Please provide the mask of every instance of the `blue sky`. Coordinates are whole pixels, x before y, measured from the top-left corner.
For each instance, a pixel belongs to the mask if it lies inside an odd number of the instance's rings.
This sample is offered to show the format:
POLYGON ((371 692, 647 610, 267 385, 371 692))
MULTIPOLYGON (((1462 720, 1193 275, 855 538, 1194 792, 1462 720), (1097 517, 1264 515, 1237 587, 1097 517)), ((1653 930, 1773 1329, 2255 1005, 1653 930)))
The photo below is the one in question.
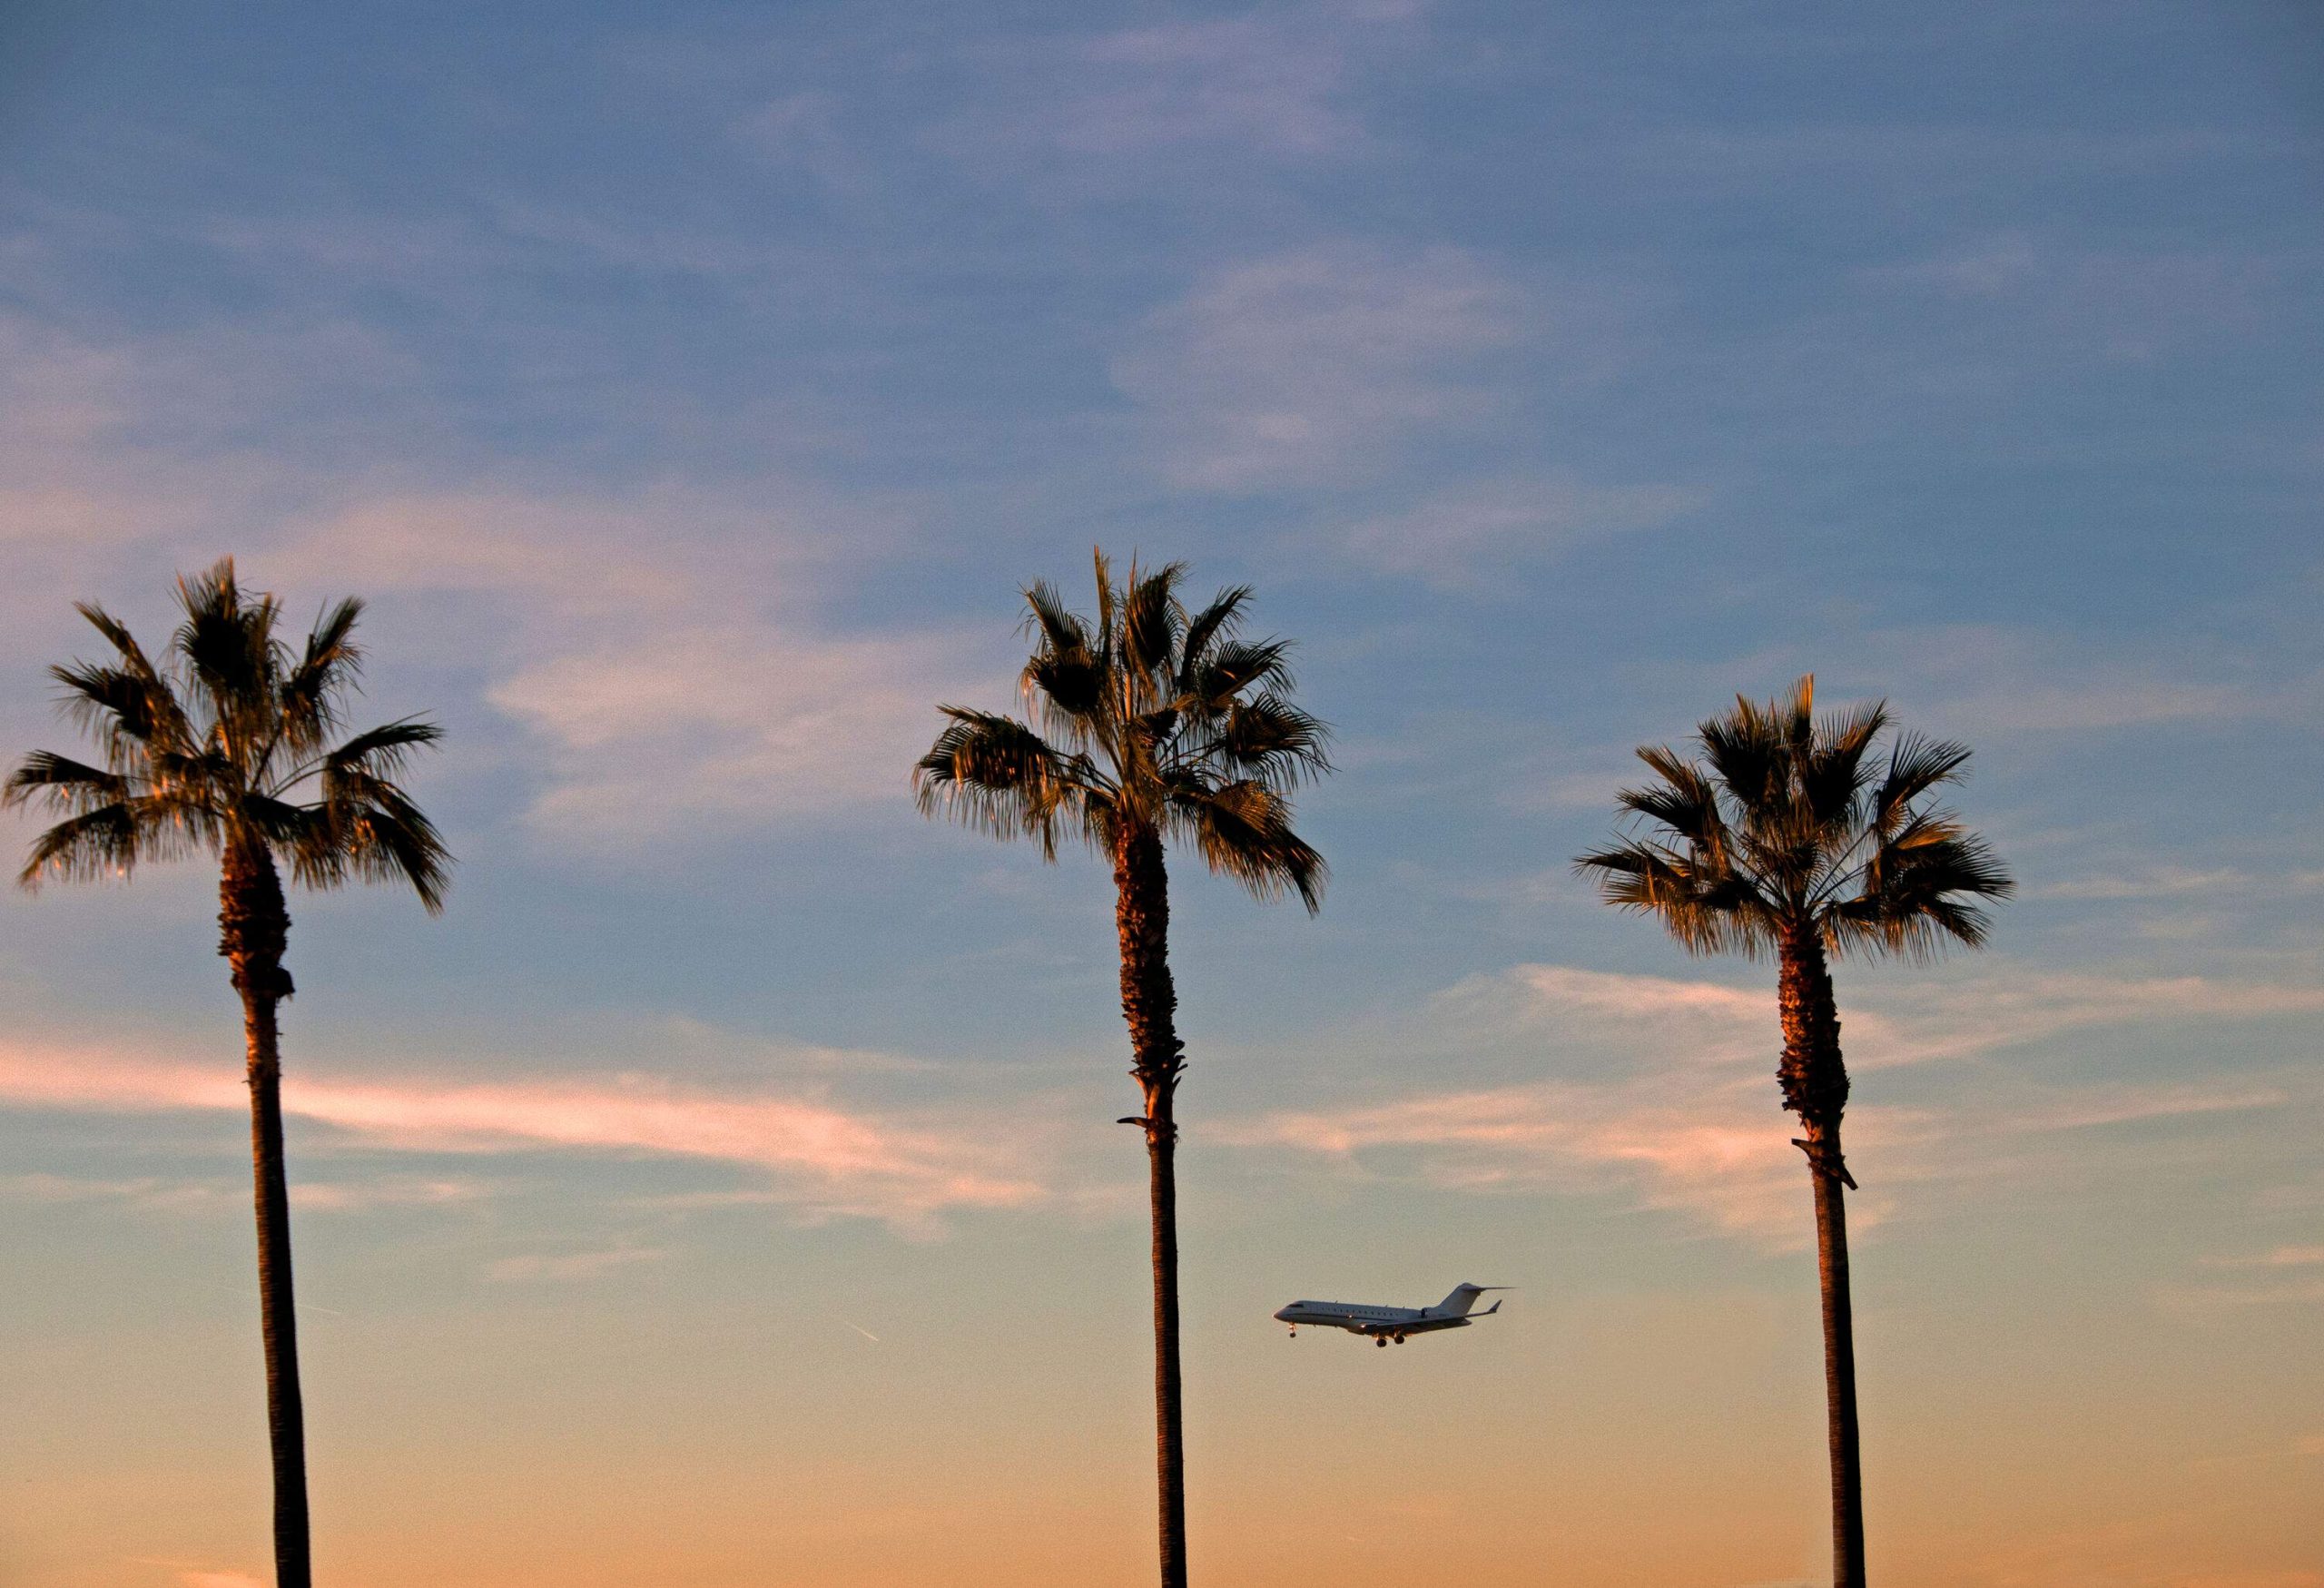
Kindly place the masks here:
MULTIPOLYGON (((171 575, 227 552, 300 616, 342 591, 372 601, 370 705, 451 730, 420 785, 462 868, 434 922, 388 896, 296 900, 293 1147, 309 1296, 367 1319, 309 1394, 416 1425, 506 1396, 507 1467, 624 1445, 621 1406, 516 1391, 488 1375, 430 1386, 445 1341, 540 1349, 541 1317, 580 1319, 556 1350, 575 1384, 681 1327, 790 1341, 860 1445, 819 1463, 727 1425, 741 1391, 683 1352, 647 1376, 731 1473, 800 1460, 872 1530, 784 1540, 800 1582, 953 1573, 968 1548, 1021 1580, 1095 1581, 963 1497, 964 1515, 893 1519, 944 1486, 898 1452, 991 1409, 959 1398, 952 1346, 873 1381, 828 1365, 864 1345, 831 1320, 947 1319, 996 1394, 1038 1380, 1057 1356, 1138 1364, 1137 1174, 1103 869, 921 823, 904 783, 941 699, 999 706, 1009 697, 1018 588, 1086 586, 1091 544, 1251 583, 1262 626, 1298 639, 1303 699, 1337 728, 1338 772, 1303 804, 1335 870, 1323 914, 1249 903, 1187 863, 1176 873, 1190 1081, 1191 1416, 1212 1444, 1219 1580, 1269 1581, 1270 1551, 1364 1534, 1362 1494, 1324 1485, 1275 1543, 1225 1499, 1285 1428, 1360 1413, 1302 1346, 1287 1390, 1264 1312, 1294 1294, 1437 1295, 1462 1277, 1529 1287, 1502 1345, 1480 1330, 1432 1357, 1482 1395, 1556 1407, 1611 1456, 1567 1471, 1553 1430, 1497 1412, 1469 1426, 1340 1428, 1424 1449, 1444 1491, 1404 1520, 1413 1559, 1462 1558, 1483 1583, 1546 1550, 1577 1582, 1786 1583, 1813 1571, 1816 1444, 1806 1200, 1766 1071, 1776 1041, 1763 970, 1688 959, 1571 878, 1566 859, 1604 832, 1630 749, 1802 674, 1977 748, 1963 804, 2025 885, 1987 955, 1842 973, 1857 1067, 1875 1516, 1883 1502, 1897 1581, 2297 1587, 2324 1580, 2281 1518, 2324 1450, 2311 1344, 2324 1270, 2314 1077, 2324 658, 2318 638, 2324 32, 2299 5, 19 5, 0 24, 0 744, 10 754, 68 739, 38 669, 90 646, 69 608, 94 597, 158 636, 171 575), (2010 1461, 2066 1475, 1986 1527, 1917 1495, 1906 1476, 2010 1461), (1575 1520, 1476 1496, 1604 1490, 1592 1560, 1569 1554, 1575 1520), (1010 1323, 1029 1295, 1065 1315, 1053 1344, 1010 1323), (1634 1520, 1684 1492, 1703 1534, 1634 1520), (1969 1390, 1982 1352, 2014 1353, 2020 1376, 1969 1390), (2045 1406, 2075 1433, 2024 1426, 2011 1405, 2045 1406)), ((235 1499, 142 1507, 138 1490, 258 1480, 236 1428, 191 1415, 133 1470, 172 1341, 242 1350, 248 1307, 232 1107, 237 1039, 200 868, 1 902, 0 975, 12 1011, 0 1204, 37 1283, 0 1320, 28 1361, 103 1365, 122 1385, 95 1418, 43 1400, 6 1458, 82 1516, 0 1530, 30 1583, 229 1583, 259 1559, 235 1499)), ((1017 1452, 1031 1516, 1042 1504, 1138 1514, 1140 1443, 1112 1388, 1063 1386, 1017 1452), (1058 1429, 1112 1418, 1122 1437, 1074 1446, 1058 1429)), ((646 1546, 598 1535, 586 1473, 528 1525, 584 1553, 555 1568, 462 1546, 464 1577, 343 1520, 349 1581, 624 1582, 646 1546)), ((429 1441, 386 1438, 360 1458, 365 1493, 409 1493, 429 1441)), ((1378 1406, 1422 1418, 1448 1382, 1420 1368, 1378 1406)), ((684 1581, 769 1580, 746 1543, 684 1581)), ((771 1525, 741 1498, 715 1514, 752 1540, 771 1525)))

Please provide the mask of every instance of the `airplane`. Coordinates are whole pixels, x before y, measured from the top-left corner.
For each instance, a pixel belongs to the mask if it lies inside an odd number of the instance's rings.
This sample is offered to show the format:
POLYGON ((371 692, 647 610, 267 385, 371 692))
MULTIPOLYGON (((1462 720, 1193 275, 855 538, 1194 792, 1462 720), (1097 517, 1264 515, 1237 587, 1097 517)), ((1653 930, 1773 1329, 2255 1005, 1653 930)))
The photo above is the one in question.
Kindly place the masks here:
POLYGON ((1498 1300, 1482 1313, 1471 1314, 1474 1302, 1484 1291, 1507 1288, 1464 1284, 1456 1287, 1440 1304, 1423 1308, 1378 1307, 1312 1300, 1297 1300, 1272 1315, 1288 1325, 1295 1338, 1300 1324, 1335 1327, 1373 1338, 1375 1345, 1384 1347, 1392 1342, 1401 1345, 1410 1335, 1468 1327, 1475 1318, 1492 1315, 1501 1308, 1498 1300))

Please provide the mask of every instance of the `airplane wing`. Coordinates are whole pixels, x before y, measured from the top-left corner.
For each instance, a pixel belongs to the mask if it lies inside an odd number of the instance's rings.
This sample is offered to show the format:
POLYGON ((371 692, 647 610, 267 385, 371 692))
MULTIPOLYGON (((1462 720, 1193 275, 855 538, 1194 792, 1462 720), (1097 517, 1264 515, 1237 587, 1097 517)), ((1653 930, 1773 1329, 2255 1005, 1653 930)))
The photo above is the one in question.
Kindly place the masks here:
POLYGON ((1462 1317, 1424 1317, 1372 1322, 1353 1326, 1353 1331, 1367 1337, 1417 1334, 1467 1326, 1468 1319, 1462 1317))
POLYGON ((1470 1319, 1464 1317, 1433 1317, 1420 1319, 1405 1325, 1398 1326, 1396 1332, 1413 1334, 1464 1327, 1468 1326, 1470 1319))

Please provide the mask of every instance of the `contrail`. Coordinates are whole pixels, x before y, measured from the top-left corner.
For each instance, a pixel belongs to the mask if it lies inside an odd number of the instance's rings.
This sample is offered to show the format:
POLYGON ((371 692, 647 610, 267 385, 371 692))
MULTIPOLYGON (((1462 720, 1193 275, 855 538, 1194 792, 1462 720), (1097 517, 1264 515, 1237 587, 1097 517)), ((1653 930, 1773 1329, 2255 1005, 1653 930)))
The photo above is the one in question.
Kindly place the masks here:
POLYGON ((842 1318, 841 1321, 852 1330, 873 1343, 881 1343, 879 1336, 848 1320, 842 1318))

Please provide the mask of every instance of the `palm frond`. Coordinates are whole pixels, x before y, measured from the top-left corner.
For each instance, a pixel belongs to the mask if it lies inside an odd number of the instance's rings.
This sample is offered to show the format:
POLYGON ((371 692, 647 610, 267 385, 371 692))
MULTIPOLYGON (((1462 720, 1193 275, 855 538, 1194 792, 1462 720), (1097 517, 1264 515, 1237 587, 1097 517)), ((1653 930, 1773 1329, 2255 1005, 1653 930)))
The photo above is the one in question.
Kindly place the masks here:
MULTIPOLYGON (((145 653, 127 626, 94 603, 75 603, 75 610, 113 646, 119 659, 117 672, 135 686, 134 691, 109 683, 94 695, 83 688, 77 677, 84 671, 83 664, 66 669, 52 668, 51 673, 84 699, 66 701, 67 711, 79 726, 127 734, 140 743, 182 745, 193 736, 182 703, 166 677, 145 653), (108 725, 88 713, 113 713, 113 722, 108 725)), ((102 669, 90 669, 87 674, 94 683, 102 669)))
POLYGON ((369 804, 342 825, 342 840, 355 872, 367 883, 401 883, 409 887, 430 914, 442 913, 452 859, 429 819, 407 801, 397 804, 369 804))
POLYGON ((452 859, 434 825, 397 784, 359 762, 335 762, 323 774, 324 799, 301 812, 306 829, 284 833, 296 877, 310 886, 332 887, 351 874, 369 882, 401 883, 409 886, 430 913, 441 913, 452 859))
POLYGON ((1093 547, 1093 571, 1098 600, 1097 607, 1098 626, 1093 648, 1099 656, 1111 659, 1117 655, 1118 609, 1111 577, 1109 561, 1101 548, 1093 547))
POLYGON ((102 745, 109 765, 117 771, 129 772, 155 747, 172 747, 187 742, 183 716, 165 681, 134 667, 76 662, 50 667, 50 676, 65 688, 60 705, 66 718, 102 745))
POLYGON ((1000 837, 1033 836, 1041 840, 1046 857, 1055 857, 1059 814, 1087 793, 1086 759, 1061 755, 1029 725, 1002 715, 943 705, 938 708, 950 721, 916 765, 911 778, 917 804, 924 815, 944 814, 1000 837))
POLYGON ((1177 647, 1183 613, 1174 593, 1186 570, 1183 564, 1174 562, 1141 577, 1133 564, 1131 587, 1123 595, 1119 648, 1126 665, 1142 676, 1169 672, 1177 647))
POLYGON ((1811 672, 1796 681, 1789 699, 1779 698, 1771 704, 1769 719, 1777 733, 1795 751, 1804 757, 1813 745, 1815 733, 1814 705, 1815 696, 1815 677, 1811 672))
POLYGON ((307 637, 300 657, 281 679, 279 711, 283 743, 296 756, 312 756, 342 725, 338 707, 339 696, 356 685, 360 674, 364 654, 350 637, 363 610, 363 602, 350 597, 326 610, 307 637))
POLYGON ((1864 869, 1858 892, 1827 909, 1828 933, 1837 945, 1916 960, 1933 956, 1950 940, 1974 948, 1984 942, 1991 918, 1974 901, 2011 897, 2016 885, 1986 844, 1944 814, 1928 814, 1909 822, 1894 842, 1881 845, 1864 869))
POLYGON ((144 772, 132 780, 147 794, 223 813, 245 792, 237 763, 214 735, 194 751, 157 751, 150 755, 144 772))
POLYGON ((1181 646, 1181 671, 1176 685, 1181 694, 1192 692, 1197 671, 1207 663, 1213 645, 1234 637, 1240 626, 1242 610, 1254 593, 1248 586, 1235 586, 1221 591, 1206 607, 1188 619, 1181 646))
POLYGON ((1873 794, 1867 825, 1883 833, 1891 833, 1904 817, 1911 803, 1941 785, 1956 781, 1972 754, 1967 746, 1957 743, 1932 740, 1916 734, 1901 735, 1892 749, 1886 775, 1873 794))
MULTIPOLYGON (((332 775, 357 769, 376 777, 400 778, 409 767, 413 751, 436 745, 443 738, 443 730, 429 720, 405 717, 355 735, 325 751, 317 767, 324 779, 327 789, 332 775)), ((294 776, 304 769, 293 769, 294 776)))
POLYGON ((1749 827, 1762 828, 1787 818, 1791 808, 1784 779, 1787 745, 1776 722, 1749 701, 1738 697, 1735 711, 1700 724, 1697 734, 1712 772, 1749 827))
POLYGON ((1025 627, 1039 638, 1044 650, 1059 654, 1088 652, 1093 648, 1087 621, 1070 610, 1058 588, 1044 579, 1027 587, 1022 593, 1029 610, 1025 627))
POLYGON ((23 880, 123 873, 136 863, 252 841, 290 860, 296 878, 323 887, 354 877, 408 882, 431 911, 440 907, 450 859, 433 826, 398 783, 412 754, 441 737, 434 725, 405 718, 332 746, 338 694, 352 686, 361 656, 350 640, 362 607, 351 598, 327 608, 296 656, 276 637, 279 602, 241 590, 231 557, 177 582, 183 620, 172 638, 166 671, 147 656, 125 626, 94 604, 78 608, 117 653, 113 664, 75 663, 50 670, 64 689, 64 711, 104 746, 107 764, 99 768, 46 752, 26 759, 0 791, 0 804, 40 802, 74 815, 34 839, 23 880), (300 760, 278 774, 271 764, 285 745, 300 760))
POLYGON ((1196 778, 1182 777, 1172 780, 1167 804, 1170 825, 1192 839, 1209 869, 1238 882, 1257 899, 1269 902, 1295 893, 1311 914, 1319 911, 1329 871, 1320 853, 1290 829, 1291 805, 1282 794, 1250 779, 1216 784, 1196 778))
POLYGON ((1028 662, 1020 678, 1020 689, 1040 715, 1043 727, 1076 748, 1083 748, 1102 734, 1108 704, 1107 670, 1099 660, 1087 651, 1038 652, 1028 662))
POLYGON ((1191 616, 1179 597, 1187 569, 1177 562, 1150 570, 1133 560, 1120 587, 1101 547, 1091 556, 1097 598, 1094 620, 1071 612, 1054 587, 1040 581, 1025 587, 1034 651, 1019 677, 1031 721, 954 706, 940 707, 949 722, 911 774, 916 801, 924 815, 946 814, 1001 837, 1038 836, 1052 858, 1061 832, 1109 852, 1136 833, 1171 833, 1193 842, 1211 864, 1264 897, 1294 891, 1314 909, 1325 876, 1320 855, 1291 831, 1285 793, 1328 768, 1326 725, 1291 704, 1284 642, 1246 645, 1236 636, 1250 591, 1231 587, 1191 616))
POLYGON ((1233 702, 1194 753, 1196 760, 1214 762, 1231 776, 1254 778, 1275 789, 1287 789, 1320 777, 1332 769, 1328 753, 1330 726, 1272 692, 1246 702, 1233 702))
POLYGON ((82 881, 129 876, 141 861, 176 859, 191 852, 198 843, 215 843, 216 828, 199 811, 133 797, 93 807, 47 828, 35 837, 17 881, 31 892, 49 879, 82 881))
POLYGON ((1606 902, 1654 915, 1695 952, 1761 952, 1781 932, 1816 932, 1835 950, 1925 957, 1949 942, 1980 944, 1989 923, 1977 900, 2007 896, 2014 885, 1986 846, 1949 813, 1915 803, 1957 774, 1968 754, 1957 745, 1905 735, 1878 765, 1874 750, 1890 724, 1884 703, 1815 719, 1812 674, 1785 696, 1761 705, 1746 697, 1700 725, 1701 764, 1659 745, 1639 751, 1661 782, 1618 796, 1625 814, 1655 824, 1670 842, 1629 840, 1580 857, 1576 867, 1597 879, 1606 902))
POLYGON ((1193 670, 1193 676, 1181 691, 1192 702, 1207 710, 1222 710, 1237 695, 1256 687, 1283 695, 1297 685, 1288 664, 1291 643, 1278 639, 1250 643, 1231 639, 1214 646, 1209 656, 1193 670))
POLYGON ((49 827, 35 837, 17 881, 25 888, 35 891, 49 875, 69 880, 90 880, 111 875, 127 876, 140 857, 140 829, 128 802, 114 802, 84 812, 49 827))
POLYGON ((1623 810, 1658 824, 1722 864, 1730 846, 1730 837, 1715 785, 1701 769, 1667 746, 1642 746, 1636 755, 1662 778, 1661 786, 1618 791, 1617 803, 1623 810))
POLYGON ((200 575, 181 577, 177 586, 185 617, 172 642, 211 705, 216 724, 234 737, 253 739, 262 730, 270 738, 283 657, 273 632, 280 608, 272 596, 261 596, 255 603, 244 602, 231 558, 228 557, 200 575))
POLYGON ((1868 758, 1873 744, 1888 721, 1885 702, 1874 702, 1831 719, 1815 733, 1807 754, 1801 757, 1795 772, 1807 818, 1828 833, 1845 830, 1856 814, 1859 800, 1871 775, 1868 758))
POLYGON ((1603 902, 1655 918, 1690 952, 1738 952, 1754 956, 1770 937, 1771 907, 1745 879, 1662 844, 1630 838, 1575 858, 1575 871, 1596 884, 1603 902))
POLYGON ((0 788, 0 808, 19 808, 37 801, 59 811, 83 813, 131 797, 130 781, 119 773, 91 766, 49 752, 34 752, 9 776, 5 786, 0 788))

